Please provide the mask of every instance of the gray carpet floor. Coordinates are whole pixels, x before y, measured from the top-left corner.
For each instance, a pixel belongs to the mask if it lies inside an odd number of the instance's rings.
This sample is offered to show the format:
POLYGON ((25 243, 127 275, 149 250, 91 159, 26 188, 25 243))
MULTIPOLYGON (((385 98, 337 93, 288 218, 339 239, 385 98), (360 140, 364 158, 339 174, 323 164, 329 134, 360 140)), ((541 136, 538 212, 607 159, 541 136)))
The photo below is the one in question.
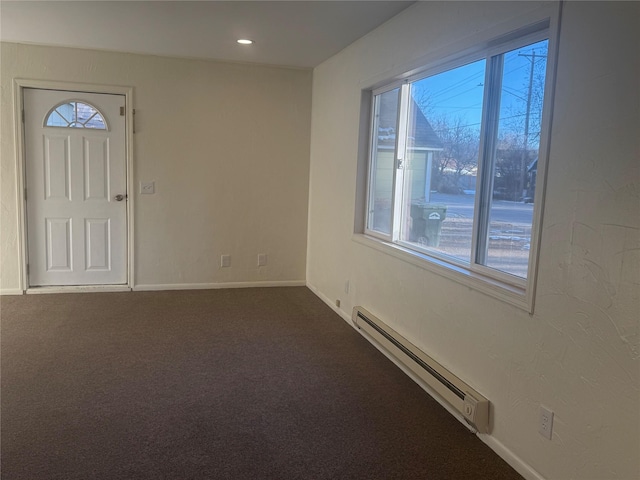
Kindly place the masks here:
POLYGON ((305 287, 192 291, 32 295, 1 298, 1 476, 5 480, 170 479, 499 479, 521 479, 518 474, 305 287))

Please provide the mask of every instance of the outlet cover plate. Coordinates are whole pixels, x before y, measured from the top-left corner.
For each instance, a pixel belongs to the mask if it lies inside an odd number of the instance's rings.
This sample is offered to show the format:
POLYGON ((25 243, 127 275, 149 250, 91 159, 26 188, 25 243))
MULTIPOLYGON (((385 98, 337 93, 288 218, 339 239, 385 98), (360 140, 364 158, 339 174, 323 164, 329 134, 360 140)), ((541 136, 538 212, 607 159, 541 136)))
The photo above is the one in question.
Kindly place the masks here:
POLYGON ((554 414, 552 411, 541 405, 540 408, 538 430, 541 435, 549 440, 553 439, 552 438, 552 434, 554 414))

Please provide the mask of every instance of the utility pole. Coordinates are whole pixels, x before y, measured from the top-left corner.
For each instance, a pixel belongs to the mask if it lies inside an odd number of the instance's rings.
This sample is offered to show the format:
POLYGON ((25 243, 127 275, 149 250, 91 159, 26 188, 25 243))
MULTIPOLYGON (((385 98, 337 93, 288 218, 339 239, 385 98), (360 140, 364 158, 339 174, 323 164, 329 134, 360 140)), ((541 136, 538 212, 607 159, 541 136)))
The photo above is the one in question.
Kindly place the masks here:
POLYGON ((533 82, 536 57, 535 49, 531 54, 519 54, 519 56, 528 57, 531 62, 527 100, 525 120, 524 136, 522 157, 521 158, 521 174, 518 189, 524 199, 525 194, 524 189, 526 182, 527 168, 528 146, 529 128, 533 82))

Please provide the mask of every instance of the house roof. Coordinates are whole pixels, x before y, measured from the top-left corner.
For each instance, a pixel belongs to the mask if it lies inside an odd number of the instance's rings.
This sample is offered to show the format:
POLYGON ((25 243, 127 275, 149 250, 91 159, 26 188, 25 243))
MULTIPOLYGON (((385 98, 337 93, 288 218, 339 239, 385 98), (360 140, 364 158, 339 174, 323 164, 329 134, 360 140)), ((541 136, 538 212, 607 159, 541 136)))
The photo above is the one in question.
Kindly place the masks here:
MULTIPOLYGON (((431 150, 443 150, 443 144, 424 115, 417 103, 412 98, 409 113, 409 124, 413 129, 409 133, 407 148, 431 150)), ((397 117, 397 109, 396 96, 383 94, 379 96, 380 101, 379 110, 380 113, 378 123, 378 146, 394 146, 396 138, 395 134, 397 117)))

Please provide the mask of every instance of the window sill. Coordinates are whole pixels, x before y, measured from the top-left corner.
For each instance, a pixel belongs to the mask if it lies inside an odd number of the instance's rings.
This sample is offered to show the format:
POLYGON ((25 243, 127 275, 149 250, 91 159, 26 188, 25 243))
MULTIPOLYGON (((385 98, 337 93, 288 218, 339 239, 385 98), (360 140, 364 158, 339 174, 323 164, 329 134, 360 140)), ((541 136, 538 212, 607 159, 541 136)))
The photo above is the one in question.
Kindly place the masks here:
POLYGON ((434 273, 498 299, 533 314, 533 307, 532 296, 528 294, 527 289, 480 274, 469 269, 451 264, 436 258, 409 249, 402 246, 385 241, 363 234, 355 233, 352 238, 353 241, 399 259, 423 269, 434 273))

